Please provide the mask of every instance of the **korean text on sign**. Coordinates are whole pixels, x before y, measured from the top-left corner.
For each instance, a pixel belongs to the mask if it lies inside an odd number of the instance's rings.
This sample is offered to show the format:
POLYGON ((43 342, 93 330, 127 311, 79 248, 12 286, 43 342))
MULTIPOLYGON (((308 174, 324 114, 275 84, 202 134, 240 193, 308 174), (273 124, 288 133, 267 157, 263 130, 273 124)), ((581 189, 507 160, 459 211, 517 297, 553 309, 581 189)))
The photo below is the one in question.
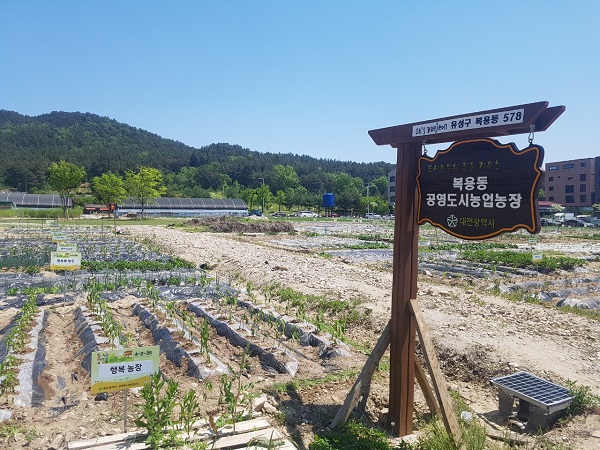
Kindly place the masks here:
POLYGON ((454 177, 452 187, 462 192, 458 193, 453 192, 447 193, 430 193, 426 194, 426 202, 429 207, 462 207, 477 208, 481 207, 486 208, 504 208, 519 209, 521 206, 522 195, 519 193, 510 193, 507 195, 496 194, 487 192, 488 182, 487 176, 482 176, 478 177, 454 177))
POLYGON ((450 132, 458 130, 476 129, 496 126, 523 123, 524 117, 524 109, 516 109, 495 113, 479 115, 474 115, 415 125, 413 126, 412 137, 424 136, 450 132))

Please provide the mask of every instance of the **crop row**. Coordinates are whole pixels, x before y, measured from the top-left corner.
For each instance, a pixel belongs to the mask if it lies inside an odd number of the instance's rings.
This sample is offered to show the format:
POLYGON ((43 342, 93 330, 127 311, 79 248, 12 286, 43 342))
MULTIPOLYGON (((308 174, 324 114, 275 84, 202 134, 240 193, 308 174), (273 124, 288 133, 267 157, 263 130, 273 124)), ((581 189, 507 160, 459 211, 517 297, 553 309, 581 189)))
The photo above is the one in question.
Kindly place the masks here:
POLYGON ((0 396, 6 396, 6 400, 19 389, 19 394, 15 402, 22 406, 28 406, 34 403, 39 404, 43 400, 41 390, 35 387, 34 382, 39 376, 45 365, 44 361, 39 358, 38 352, 40 343, 38 337, 40 330, 46 325, 47 311, 43 310, 41 314, 36 302, 36 294, 30 294, 19 312, 8 327, 0 342, 0 396))

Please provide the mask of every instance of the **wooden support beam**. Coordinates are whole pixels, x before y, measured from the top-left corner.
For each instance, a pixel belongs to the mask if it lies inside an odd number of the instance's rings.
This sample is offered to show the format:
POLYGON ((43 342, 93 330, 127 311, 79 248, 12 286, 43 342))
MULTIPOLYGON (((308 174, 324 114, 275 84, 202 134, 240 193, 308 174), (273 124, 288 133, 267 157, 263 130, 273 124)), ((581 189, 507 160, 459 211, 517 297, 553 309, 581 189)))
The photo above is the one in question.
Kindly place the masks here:
POLYGON ((434 393, 430 384, 428 380, 424 369, 415 357, 415 375, 418 382, 425 398, 426 403, 431 413, 435 415, 441 411, 438 404, 434 393))
MULTIPOLYGON (((366 388, 370 383, 374 372, 377 368, 382 357, 390 343, 390 322, 388 322, 373 350, 370 354, 354 384, 330 425, 331 429, 340 428, 345 424, 366 388)), ((434 393, 428 381, 424 370, 419 363, 418 359, 415 356, 414 361, 416 378, 423 392, 428 407, 433 415, 440 411, 434 393)))
POLYGON ((421 143, 408 143, 399 145, 397 152, 397 159, 395 209, 392 303, 391 308, 390 375, 389 411, 393 434, 404 436, 412 433, 414 386, 415 325, 409 306, 410 299, 417 295, 418 249, 418 227, 417 222, 416 177, 418 170, 418 159, 421 154, 421 143))
POLYGON ((346 398, 344 403, 335 416, 330 426, 332 429, 343 426, 363 393, 366 386, 370 384, 372 376, 388 346, 390 341, 390 323, 389 321, 368 358, 352 388, 346 398))
POLYGON ((417 333, 419 337, 427 366, 432 379, 433 385, 439 404, 441 408, 442 418, 447 431, 453 438, 457 448, 464 448, 462 441, 462 435, 458 421, 452 407, 451 401, 444 378, 439 365, 435 352, 434 346, 430 336, 429 331, 419 304, 416 299, 411 299, 409 305, 415 319, 417 333))

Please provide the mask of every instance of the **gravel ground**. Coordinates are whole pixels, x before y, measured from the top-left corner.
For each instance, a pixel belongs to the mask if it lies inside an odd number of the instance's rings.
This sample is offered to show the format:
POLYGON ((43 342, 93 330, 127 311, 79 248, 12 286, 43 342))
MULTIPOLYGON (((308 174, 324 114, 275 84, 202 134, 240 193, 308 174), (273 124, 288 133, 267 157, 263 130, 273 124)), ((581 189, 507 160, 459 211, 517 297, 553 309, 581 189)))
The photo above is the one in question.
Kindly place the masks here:
MULTIPOLYGON (((589 387, 594 394, 600 395, 600 322, 582 316, 568 313, 552 306, 510 301, 493 293, 491 289, 506 280, 443 277, 438 274, 425 273, 419 276, 419 298, 441 359, 441 365, 452 387, 457 389, 475 411, 484 415, 498 408, 495 392, 488 384, 489 376, 524 370, 558 383, 570 380, 589 387)), ((367 251, 351 252, 336 250, 333 257, 323 257, 321 251, 340 245, 339 238, 330 234, 342 233, 391 232, 389 225, 379 229, 370 223, 342 224, 327 226, 308 223, 296 227, 310 235, 306 237, 250 235, 246 236, 188 232, 184 230, 144 227, 143 234, 173 253, 199 264, 208 265, 216 275, 259 286, 277 283, 305 293, 330 296, 359 301, 362 308, 370 311, 369 320, 349 332, 349 337, 368 346, 373 345, 389 319, 392 283, 392 271, 381 264, 372 264, 372 255, 383 261, 392 255, 389 251, 367 251)), ((600 431, 599 414, 592 414, 572 421, 552 431, 547 435, 577 449, 600 448, 600 439, 592 436, 600 431)), ((544 243, 532 244, 522 237, 516 241, 540 251, 557 251, 589 258, 600 251, 598 244, 571 239, 564 244, 565 236, 554 233, 540 236, 544 243)), ((372 408, 383 411, 387 405, 387 388, 385 381, 371 390, 372 408)), ((581 277, 581 273, 563 273, 549 277, 540 275, 538 279, 581 277)), ((591 275, 598 274, 596 266, 592 265, 587 270, 591 275)), ((334 401, 344 401, 342 393, 335 396, 334 401)), ((132 227, 131 233, 142 233, 138 227, 132 227)))

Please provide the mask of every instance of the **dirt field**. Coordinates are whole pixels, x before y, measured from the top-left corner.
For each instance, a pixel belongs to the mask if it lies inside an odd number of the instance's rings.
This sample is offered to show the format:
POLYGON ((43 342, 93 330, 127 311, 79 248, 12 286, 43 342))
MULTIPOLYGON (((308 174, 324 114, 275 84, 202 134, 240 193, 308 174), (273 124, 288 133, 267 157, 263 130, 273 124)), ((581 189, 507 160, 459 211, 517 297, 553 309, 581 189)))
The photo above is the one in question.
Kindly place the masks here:
MULTIPOLYGON (((272 390, 290 380, 318 380, 351 368, 359 370, 390 317, 392 275, 390 253, 355 249, 346 253, 359 234, 390 235, 390 224, 297 222, 297 234, 222 234, 195 232, 174 227, 121 227, 125 238, 151 242, 165 253, 176 255, 207 269, 207 274, 241 291, 240 299, 265 304, 265 287, 273 286, 288 287, 305 294, 343 300, 355 305, 362 318, 346 326, 345 337, 354 346, 347 355, 326 357, 318 348, 302 346, 292 338, 283 345, 273 335, 259 345, 289 364, 288 354, 299 364, 295 374, 266 370, 258 358, 251 358, 243 376, 246 383, 256 383, 254 390, 269 392, 268 401, 277 406, 270 421, 294 439, 299 448, 307 448, 314 434, 327 428, 355 379, 332 376, 330 382, 307 385, 298 391, 272 390)), ((524 282, 574 280, 571 287, 596 285, 599 263, 591 262, 581 270, 544 275, 451 275, 452 262, 445 259, 446 269, 422 269, 419 278, 419 296, 448 385, 459 393, 474 412, 498 421, 494 414, 498 407, 496 389, 489 384, 491 378, 523 370, 560 384, 568 380, 590 387, 594 394, 600 395, 600 322, 554 307, 558 297, 544 305, 512 301, 497 294, 499 290, 524 282)), ((123 392, 113 393, 101 402, 90 393, 90 377, 81 364, 81 342, 76 333, 76 308, 86 305, 86 292, 77 289, 47 307, 47 324, 43 327, 47 360, 40 382, 45 395, 41 405, 32 407, 8 394, 2 398, 3 408, 13 416, 8 423, 19 425, 13 436, 4 437, 5 448, 65 448, 67 442, 123 432, 123 392)), ((546 436, 570 449, 600 449, 600 414, 588 414, 552 428, 546 436)), ((600 254, 600 246, 560 234, 543 232, 536 244, 529 242, 527 236, 516 235, 502 239, 541 252, 561 251, 565 254, 590 259, 600 254)), ((109 303, 114 315, 134 337, 137 345, 154 345, 151 333, 132 312, 133 303, 148 304, 148 299, 133 290, 122 289, 122 295, 109 303)), ((182 390, 194 389, 207 395, 202 406, 205 416, 219 413, 217 382, 211 393, 205 381, 186 376, 181 369, 161 356, 161 371, 179 382, 182 390)), ((364 413, 374 421, 387 409, 389 377, 385 369, 375 374, 364 413)), ((236 368, 243 351, 211 330, 211 350, 225 364, 236 368)), ((129 393, 129 430, 133 430, 141 400, 138 391, 129 393)), ((0 315, 3 334, 17 311, 8 296, 0 315)), ((418 432, 418 417, 428 412, 417 385, 415 427, 418 432)), ((284 305, 275 303, 272 307, 284 315, 284 305)), ((427 239, 445 239, 435 232, 427 239)), ((322 319, 334 321, 334 313, 322 319)))

